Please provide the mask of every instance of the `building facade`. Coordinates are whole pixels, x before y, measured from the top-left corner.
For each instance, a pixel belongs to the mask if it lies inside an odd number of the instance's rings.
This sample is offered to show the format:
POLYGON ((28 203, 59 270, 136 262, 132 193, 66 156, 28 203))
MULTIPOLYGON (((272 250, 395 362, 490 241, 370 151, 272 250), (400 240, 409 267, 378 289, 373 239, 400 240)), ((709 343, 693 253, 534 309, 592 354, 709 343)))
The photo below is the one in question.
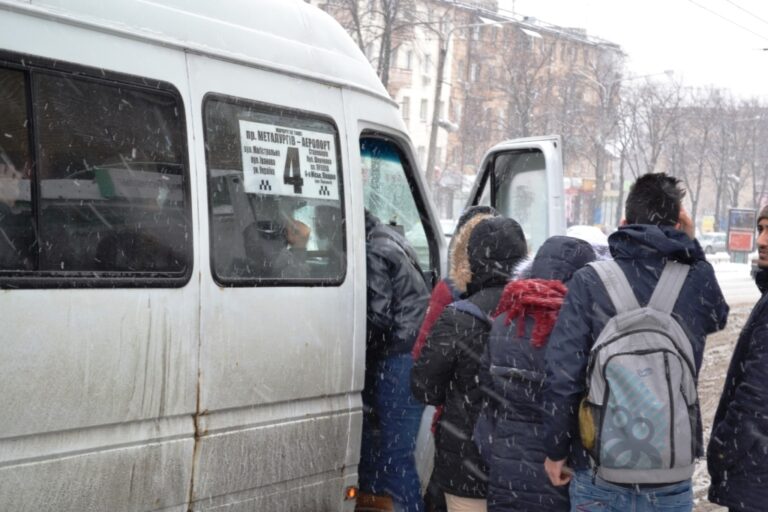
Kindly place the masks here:
POLYGON ((495 1, 401 0, 394 2, 378 0, 312 0, 317 5, 337 18, 354 36, 400 107, 414 144, 420 165, 431 178, 433 191, 442 216, 452 218, 458 214, 485 150, 501 140, 557 133, 563 137, 566 184, 566 208, 568 224, 618 224, 614 217, 617 181, 614 176, 615 157, 610 148, 616 133, 618 95, 616 86, 621 80, 624 54, 616 44, 587 35, 585 30, 560 27, 522 16, 500 14, 495 1), (436 130, 431 170, 427 168, 433 126, 436 130), (436 98, 438 80, 442 85, 436 98))

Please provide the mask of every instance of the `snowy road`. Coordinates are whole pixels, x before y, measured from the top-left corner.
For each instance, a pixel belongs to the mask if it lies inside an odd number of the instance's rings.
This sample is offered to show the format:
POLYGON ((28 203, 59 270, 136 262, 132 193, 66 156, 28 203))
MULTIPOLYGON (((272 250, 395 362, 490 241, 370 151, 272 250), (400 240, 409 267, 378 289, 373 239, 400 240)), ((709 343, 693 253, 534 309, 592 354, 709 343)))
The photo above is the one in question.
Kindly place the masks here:
POLYGON ((718 258, 719 254, 716 257, 711 259, 718 281, 728 304, 732 306, 743 304, 753 304, 759 299, 760 295, 758 290, 754 282, 750 276, 750 267, 746 264, 731 263, 718 258))

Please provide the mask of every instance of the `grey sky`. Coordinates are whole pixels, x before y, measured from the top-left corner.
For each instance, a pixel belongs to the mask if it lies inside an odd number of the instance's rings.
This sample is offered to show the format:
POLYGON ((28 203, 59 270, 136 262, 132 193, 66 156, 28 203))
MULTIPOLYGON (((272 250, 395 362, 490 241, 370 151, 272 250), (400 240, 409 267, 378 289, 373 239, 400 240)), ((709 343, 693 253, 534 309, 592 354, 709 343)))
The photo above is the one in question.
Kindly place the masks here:
POLYGON ((760 51, 768 46, 768 3, 763 0, 499 0, 500 8, 514 10, 519 14, 535 17, 547 22, 559 25, 586 28, 590 34, 618 43, 628 55, 628 67, 631 74, 642 75, 672 69, 684 85, 695 87, 713 85, 729 89, 739 96, 759 96, 768 100, 768 51, 760 51))

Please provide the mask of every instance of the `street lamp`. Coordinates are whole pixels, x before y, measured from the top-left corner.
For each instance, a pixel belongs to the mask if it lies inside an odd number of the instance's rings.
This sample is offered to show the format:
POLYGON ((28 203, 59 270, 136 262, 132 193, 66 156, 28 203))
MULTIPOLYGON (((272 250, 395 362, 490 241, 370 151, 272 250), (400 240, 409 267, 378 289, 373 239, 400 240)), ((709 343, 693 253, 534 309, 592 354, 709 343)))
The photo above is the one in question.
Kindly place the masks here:
MULTIPOLYGON (((434 172, 436 156, 437 133, 440 126, 439 111, 438 106, 440 105, 442 92, 442 86, 444 79, 444 71, 447 54, 451 36, 456 31, 470 28, 486 26, 500 26, 508 24, 520 24, 518 20, 488 20, 482 22, 456 26, 450 29, 444 34, 438 30, 434 31, 438 35, 439 45, 435 89, 434 93, 431 125, 426 168, 426 179, 428 186, 432 187, 434 180, 434 172)), ((537 34, 529 29, 526 33, 530 33, 537 34)))

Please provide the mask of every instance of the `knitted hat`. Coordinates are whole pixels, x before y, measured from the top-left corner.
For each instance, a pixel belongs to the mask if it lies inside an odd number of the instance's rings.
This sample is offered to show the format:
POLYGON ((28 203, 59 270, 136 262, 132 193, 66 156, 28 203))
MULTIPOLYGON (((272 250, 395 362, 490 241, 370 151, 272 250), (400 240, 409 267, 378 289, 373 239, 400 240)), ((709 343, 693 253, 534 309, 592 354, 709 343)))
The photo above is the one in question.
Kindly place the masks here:
POLYGON ((768 205, 765 205, 760 211, 757 220, 758 224, 760 220, 764 218, 768 218, 768 205))
POLYGON ((468 253, 471 270, 473 274, 473 282, 480 276, 491 275, 511 277, 515 266, 527 253, 527 245, 524 233, 519 223, 512 219, 501 217, 491 217, 483 220, 473 230, 468 243, 468 253))

